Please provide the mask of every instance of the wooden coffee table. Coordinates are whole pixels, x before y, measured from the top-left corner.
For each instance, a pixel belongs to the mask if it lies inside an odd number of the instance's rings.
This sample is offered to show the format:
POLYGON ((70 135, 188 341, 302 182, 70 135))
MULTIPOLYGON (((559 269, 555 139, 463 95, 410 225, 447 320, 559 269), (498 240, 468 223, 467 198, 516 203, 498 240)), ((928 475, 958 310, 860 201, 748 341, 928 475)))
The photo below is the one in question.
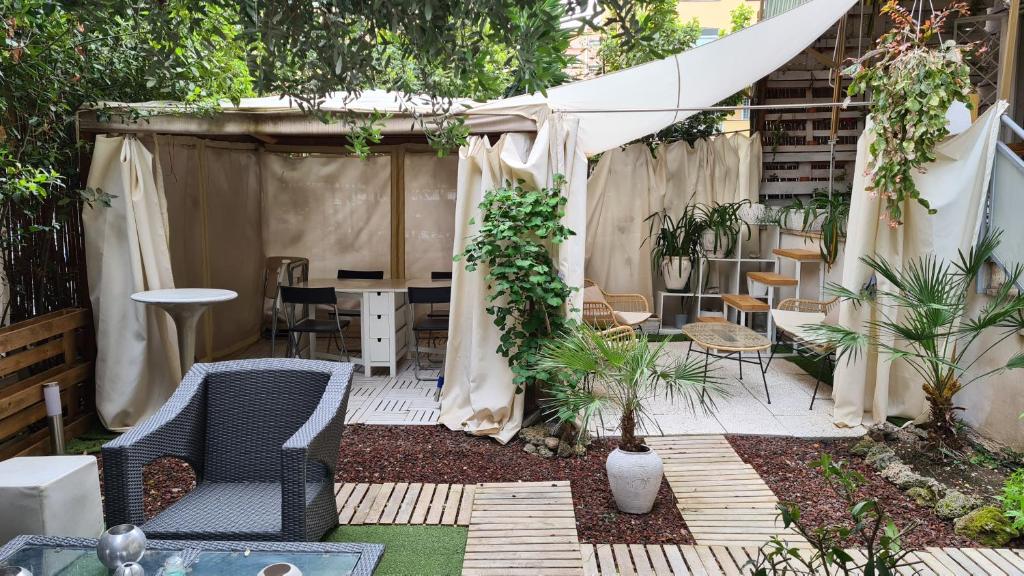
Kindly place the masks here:
POLYGON ((739 366, 741 381, 743 377, 742 365, 746 363, 755 364, 753 358, 743 358, 744 353, 756 352, 757 358, 756 363, 761 373, 768 403, 771 404, 761 352, 770 348, 772 344, 767 337, 744 326, 730 323, 715 323, 699 322, 685 325, 680 331, 690 339, 690 345, 687 354, 687 360, 695 343, 704 350, 705 360, 705 379, 710 358, 728 358, 735 356, 739 366))

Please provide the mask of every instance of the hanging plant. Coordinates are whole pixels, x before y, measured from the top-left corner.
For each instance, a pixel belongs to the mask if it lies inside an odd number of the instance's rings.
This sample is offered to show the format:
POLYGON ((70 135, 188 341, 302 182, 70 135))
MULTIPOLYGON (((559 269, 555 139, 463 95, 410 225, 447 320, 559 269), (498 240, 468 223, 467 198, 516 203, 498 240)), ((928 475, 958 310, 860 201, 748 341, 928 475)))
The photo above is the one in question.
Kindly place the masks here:
POLYGON ((881 194, 886 203, 888 224, 893 228, 902 224, 904 201, 914 199, 932 214, 936 213, 914 184, 913 174, 924 170, 925 165, 935 160, 934 147, 948 135, 946 112, 955 101, 968 103, 971 90, 970 71, 964 60, 973 45, 959 45, 953 40, 941 41, 941 29, 950 17, 969 14, 967 2, 954 2, 922 23, 917 21, 895 0, 889 0, 880 12, 889 15, 893 23, 891 30, 879 38, 876 48, 866 53, 845 71, 853 79, 847 93, 850 97, 869 91, 873 102, 871 110, 875 138, 870 147, 871 158, 866 174, 869 179, 868 189, 873 198, 881 194))

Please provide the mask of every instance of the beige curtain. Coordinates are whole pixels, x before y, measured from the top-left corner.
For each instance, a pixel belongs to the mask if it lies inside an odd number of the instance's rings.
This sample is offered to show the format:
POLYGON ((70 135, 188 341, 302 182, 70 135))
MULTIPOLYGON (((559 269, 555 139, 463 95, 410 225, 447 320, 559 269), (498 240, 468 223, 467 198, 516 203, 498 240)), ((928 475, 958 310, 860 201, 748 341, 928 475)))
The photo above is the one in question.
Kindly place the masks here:
POLYGON ((97 342, 96 375, 96 409, 104 426, 113 430, 125 430, 155 412, 174 391, 181 377, 174 326, 165 312, 157 308, 132 301, 129 295, 139 291, 174 287, 168 243, 166 204, 154 173, 154 158, 136 138, 100 136, 96 139, 87 185, 112 195, 110 207, 97 206, 83 210, 88 278, 97 342))
POLYGON ((263 200, 262 235, 267 256, 300 256, 310 259, 310 277, 315 278, 335 278, 338 268, 381 270, 389 277, 391 261, 391 156, 374 156, 364 160, 349 156, 318 154, 314 155, 264 152, 261 156, 263 200))
MULTIPOLYGON (((562 174, 568 179, 562 192, 568 197, 565 224, 578 234, 557 248, 556 256, 560 272, 570 286, 582 287, 586 209, 586 158, 576 146, 578 122, 555 115, 538 130, 535 138, 524 134, 505 134, 492 146, 485 137, 473 137, 460 151, 455 228, 455 250, 460 253, 477 228, 470 219, 480 220, 478 207, 486 192, 500 186, 508 179, 522 179, 527 187, 550 186, 554 173, 562 174)), ((456 264, 453 277, 451 321, 446 359, 445 384, 442 389, 440 422, 453 430, 462 430, 475 435, 489 435, 504 443, 511 439, 520 428, 523 416, 523 395, 516 392, 506 359, 495 353, 500 334, 486 310, 488 294, 484 268, 471 273, 456 264)), ((578 292, 574 298, 573 308, 581 308, 581 296, 578 292)))
POLYGON ((662 194, 656 174, 656 164, 646 145, 637 144, 621 149, 617 149, 602 155, 588 182, 587 209, 586 276, 596 281, 605 291, 616 293, 637 293, 645 295, 650 302, 652 292, 652 273, 650 261, 650 244, 644 242, 649 225, 643 221, 651 214, 661 209, 662 194))
POLYGON ((178 287, 209 287, 233 290, 239 294, 237 299, 210 308, 199 322, 197 338, 197 357, 206 360, 222 357, 250 344, 259 336, 260 312, 263 297, 261 287, 264 259, 261 224, 260 172, 259 155, 254 145, 158 135, 153 148, 157 154, 163 175, 162 183, 168 205, 171 263, 178 287))
POLYGON ((586 275, 607 291, 644 294, 653 305, 654 283, 650 266, 650 244, 644 242, 650 227, 643 219, 663 208, 676 217, 687 205, 696 203, 729 202, 747 199, 757 203, 761 174, 762 150, 758 135, 730 134, 697 141, 693 145, 680 141, 658 148, 653 156, 645 144, 637 144, 603 153, 588 183, 587 215, 586 275))
MULTIPOLYGON (((869 125, 859 140, 843 269, 843 287, 857 291, 868 282, 872 272, 858 259, 874 254, 892 263, 904 263, 931 253, 944 260, 956 259, 958 250, 969 250, 979 233, 1001 115, 1007 104, 1001 102, 993 106, 966 131, 949 138, 936 147, 937 160, 927 166, 927 171, 914 176, 917 187, 938 213, 930 216, 916 202, 906 201, 904 226, 892 229, 880 217, 884 211, 884 202, 878 198, 871 198, 865 188, 867 181, 864 174, 873 135, 869 125)), ((834 422, 842 427, 882 421, 890 415, 917 418, 926 416, 927 407, 918 376, 901 362, 890 362, 874 353, 867 353, 854 362, 840 361, 837 367, 833 395, 835 399, 834 422)), ((840 325, 862 330, 876 317, 870 307, 854 308, 849 302, 840 306, 840 325)), ((884 278, 878 278, 879 290, 889 288, 884 278)))
POLYGON ((405 277, 412 279, 429 278, 433 271, 451 271, 454 241, 456 200, 459 158, 454 155, 439 158, 435 153, 406 153, 404 157, 405 277))

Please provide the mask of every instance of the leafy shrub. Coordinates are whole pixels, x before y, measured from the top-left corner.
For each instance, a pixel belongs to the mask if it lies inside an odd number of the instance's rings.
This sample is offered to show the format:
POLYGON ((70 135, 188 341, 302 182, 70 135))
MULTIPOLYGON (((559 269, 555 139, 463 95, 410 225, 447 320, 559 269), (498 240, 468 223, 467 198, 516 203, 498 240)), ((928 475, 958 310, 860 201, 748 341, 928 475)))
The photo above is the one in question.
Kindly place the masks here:
POLYGON ((1004 515, 1011 520, 1014 529, 1018 530, 1024 530, 1024 468, 1016 471, 1008 477, 1003 486, 1003 494, 999 499, 1002 504, 1004 515))
POLYGON ((892 522, 879 502, 872 499, 859 500, 856 493, 865 481, 862 475, 846 467, 845 463, 833 461, 831 455, 823 454, 820 459, 809 464, 821 471, 827 484, 849 508, 850 520, 846 523, 822 526, 811 526, 801 516, 799 504, 779 502, 778 507, 784 526, 793 529, 811 544, 811 550, 796 548, 775 535, 759 551, 757 557, 749 562, 754 576, 793 574, 844 574, 859 573, 877 575, 891 575, 899 573, 914 573, 914 562, 907 560, 908 551, 902 548, 901 538, 917 526, 913 524, 901 530, 892 522), (847 551, 851 540, 864 554, 863 560, 854 559, 847 551))
POLYGON ((565 177, 555 174, 553 186, 531 191, 523 188, 523 182, 506 182, 503 187, 487 192, 479 207, 482 218, 477 233, 470 238, 464 251, 454 257, 456 261, 464 260, 466 270, 472 272, 480 268, 485 272, 489 291, 487 313, 494 317, 494 323, 502 332, 497 352, 506 357, 513 372, 518 392, 525 385, 548 379, 546 371, 536 369, 536 357, 546 339, 565 330, 567 326, 563 309, 573 291, 559 275, 550 253, 550 245, 562 243, 576 233, 561 224, 567 200, 560 191, 565 177))

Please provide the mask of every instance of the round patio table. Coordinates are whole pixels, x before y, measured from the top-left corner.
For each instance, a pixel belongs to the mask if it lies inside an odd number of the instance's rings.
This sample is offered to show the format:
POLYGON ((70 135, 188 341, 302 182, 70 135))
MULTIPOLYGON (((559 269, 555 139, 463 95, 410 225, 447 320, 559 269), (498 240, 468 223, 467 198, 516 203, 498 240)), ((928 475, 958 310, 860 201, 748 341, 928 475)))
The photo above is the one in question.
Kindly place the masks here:
POLYGON ((699 322, 684 325, 680 331, 690 339, 690 346, 687 352, 687 360, 695 343, 705 351, 705 366, 704 377, 706 382, 709 357, 728 358, 735 355, 739 364, 740 380, 743 378, 742 363, 755 363, 754 359, 743 359, 743 352, 756 352, 757 358, 756 363, 761 373, 768 403, 771 403, 765 374, 766 370, 762 364, 761 351, 771 348, 771 342, 767 337, 744 326, 726 322, 699 322), (710 353, 713 349, 717 353, 710 353))
POLYGON ((198 320, 210 305, 235 299, 239 295, 232 290, 199 288, 178 288, 176 289, 163 289, 140 292, 131 295, 132 300, 143 303, 160 307, 168 313, 174 321, 176 327, 181 369, 183 376, 194 363, 195 351, 195 333, 198 320))

